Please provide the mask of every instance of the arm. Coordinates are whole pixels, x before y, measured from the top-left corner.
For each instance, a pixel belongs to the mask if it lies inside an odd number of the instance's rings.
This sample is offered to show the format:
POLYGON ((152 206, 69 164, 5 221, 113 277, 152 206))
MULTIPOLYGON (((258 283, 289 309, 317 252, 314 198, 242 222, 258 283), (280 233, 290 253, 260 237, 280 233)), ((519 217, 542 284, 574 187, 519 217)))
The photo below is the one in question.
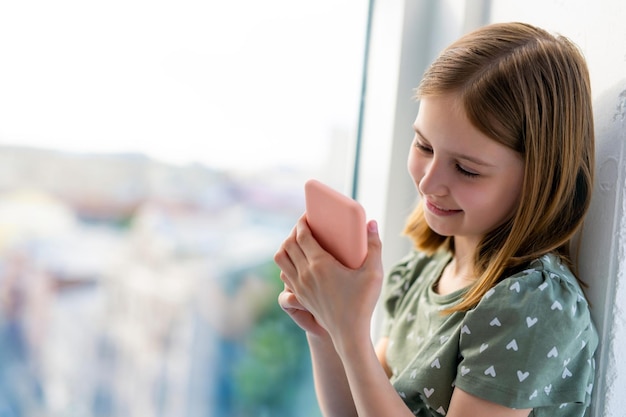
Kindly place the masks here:
MULTIPOLYGON (((314 377, 315 388, 320 408, 324 416, 356 416, 356 410, 346 375, 341 361, 327 332, 317 324, 312 315, 302 307, 293 293, 286 287, 279 297, 279 304, 292 318, 302 328, 307 332, 307 338, 310 350, 314 377)), ((376 355, 387 376, 392 376, 386 361, 386 351, 388 344, 388 338, 383 338, 376 344, 376 355)))
MULTIPOLYGON (((387 373, 379 361, 371 340, 370 329, 372 313, 379 297, 382 281, 381 246, 375 223, 371 222, 368 227, 368 255, 362 267, 357 270, 347 269, 320 247, 313 237, 304 216, 273 258, 281 269, 281 277, 293 299, 292 308, 297 304, 300 312, 307 311, 307 324, 305 328, 310 343, 319 402, 326 416, 358 415, 362 417, 391 415, 408 417, 413 416, 388 380, 387 373), (314 320, 316 325, 312 327, 310 320, 314 320)), ((281 304, 284 309, 287 304, 284 300, 281 304)))
MULTIPOLYGON (((375 224, 370 223, 368 229, 368 255, 363 266, 356 271, 345 268, 319 246, 313 237, 303 216, 275 256, 275 261, 281 269, 281 276, 293 302, 292 307, 297 303, 299 314, 306 313, 298 317, 290 313, 296 322, 304 316, 309 324, 305 327, 311 349, 318 398, 325 415, 331 417, 355 416, 364 417, 412 417, 413 413, 405 404, 389 380, 385 356, 387 340, 383 339, 377 348, 372 345, 370 331, 371 317, 379 295, 382 282, 381 248, 375 224)), ((464 417, 478 415, 489 417, 516 417, 527 416, 529 411, 512 410, 469 395, 456 389, 447 417, 464 417)), ((280 302, 284 309, 289 312, 289 304, 280 302)))
POLYGON ((388 378, 392 377, 392 372, 387 362, 386 355, 387 350, 389 343, 389 337, 382 337, 378 342, 375 347, 376 355, 380 364, 381 364, 388 378))
MULTIPOLYGON (((340 356, 345 367, 346 373, 359 417, 378 417, 391 415, 401 417, 413 416, 412 412, 408 409, 388 380, 384 369, 385 365, 384 358, 381 366, 379 360, 376 355, 383 353, 386 348, 383 338, 383 343, 379 343, 376 349, 358 346, 344 347, 341 351, 340 356)), ((480 398, 455 388, 446 417, 471 417, 475 416, 494 417, 528 417, 531 411, 530 409, 512 409, 480 398)))
POLYGON ((341 361, 336 351, 330 338, 325 340, 311 335, 307 335, 311 352, 315 388, 317 397, 320 408, 324 416, 339 416, 343 417, 358 416, 348 381, 341 361))
POLYGON ((301 305, 291 290, 286 285, 284 290, 279 297, 279 304, 302 329, 306 331, 311 357, 316 394, 320 408, 324 416, 340 416, 344 417, 357 416, 349 386, 343 369, 343 365, 339 358, 329 335, 317 322, 313 316, 301 305))
POLYGON ((386 351, 387 339, 382 339, 374 349, 368 336, 361 339, 351 339, 336 343, 339 356, 342 361, 357 411, 358 417, 381 417, 385 416, 404 417, 410 417, 414 416, 389 381, 388 369, 384 355, 386 351))
MULTIPOLYGON (((306 331, 311 355, 315 387, 318 402, 324 416, 340 416, 344 417, 357 416, 357 413, 342 362, 337 353, 328 333, 316 323, 312 315, 304 309, 287 286, 279 298, 279 303, 284 310, 289 313, 296 322, 306 331)), ((392 374, 386 362, 386 351, 388 344, 388 338, 383 338, 376 344, 376 357, 388 377, 392 374)))

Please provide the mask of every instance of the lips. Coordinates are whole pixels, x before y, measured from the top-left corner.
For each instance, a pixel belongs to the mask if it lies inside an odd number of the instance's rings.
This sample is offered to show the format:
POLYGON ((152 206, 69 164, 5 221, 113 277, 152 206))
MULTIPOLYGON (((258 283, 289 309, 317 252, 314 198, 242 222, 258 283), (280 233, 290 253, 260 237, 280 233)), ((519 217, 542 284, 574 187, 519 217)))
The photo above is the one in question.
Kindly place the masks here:
POLYGON ((428 210, 429 211, 434 214, 440 216, 449 216, 457 214, 463 211, 461 210, 457 210, 447 209, 436 204, 428 200, 425 200, 425 205, 428 210))

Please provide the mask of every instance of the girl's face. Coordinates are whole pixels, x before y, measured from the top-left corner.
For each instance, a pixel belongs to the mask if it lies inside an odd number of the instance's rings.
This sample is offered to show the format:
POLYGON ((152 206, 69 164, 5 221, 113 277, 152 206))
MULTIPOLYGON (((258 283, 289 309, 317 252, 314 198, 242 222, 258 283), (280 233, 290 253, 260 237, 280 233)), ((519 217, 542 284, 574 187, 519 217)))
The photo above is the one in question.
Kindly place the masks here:
POLYGON ((520 154, 488 137, 473 126, 466 117, 462 104, 454 93, 440 96, 422 98, 414 126, 416 134, 408 157, 408 169, 423 200, 426 220, 432 230, 441 235, 467 239, 476 246, 484 235, 503 223, 513 215, 518 205, 523 184, 524 162, 520 154))

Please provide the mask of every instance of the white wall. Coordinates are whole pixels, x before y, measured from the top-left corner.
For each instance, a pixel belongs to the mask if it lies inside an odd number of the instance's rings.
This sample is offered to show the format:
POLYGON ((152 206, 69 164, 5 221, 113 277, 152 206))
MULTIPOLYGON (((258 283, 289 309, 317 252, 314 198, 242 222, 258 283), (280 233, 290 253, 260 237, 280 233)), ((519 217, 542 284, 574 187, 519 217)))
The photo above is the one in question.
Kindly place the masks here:
POLYGON ((626 408, 626 361, 618 359, 626 356, 626 311, 620 303, 626 300, 626 128, 626 3, 619 0, 527 0, 523 2, 512 0, 388 0, 375 3, 364 121, 363 143, 358 196, 371 217, 379 220, 384 241, 383 261, 387 268, 407 251, 408 243, 399 237, 405 217, 413 205, 415 192, 406 172, 406 156, 411 137, 411 123, 418 109, 410 98, 425 67, 443 47, 468 30, 486 23, 500 21, 524 21, 567 36, 580 46, 588 61, 591 77, 595 108, 597 175, 592 205, 583 233, 579 263, 583 279, 590 285, 588 295, 593 306, 592 313, 602 339, 597 359, 598 376, 593 405, 593 417, 622 417, 626 408))

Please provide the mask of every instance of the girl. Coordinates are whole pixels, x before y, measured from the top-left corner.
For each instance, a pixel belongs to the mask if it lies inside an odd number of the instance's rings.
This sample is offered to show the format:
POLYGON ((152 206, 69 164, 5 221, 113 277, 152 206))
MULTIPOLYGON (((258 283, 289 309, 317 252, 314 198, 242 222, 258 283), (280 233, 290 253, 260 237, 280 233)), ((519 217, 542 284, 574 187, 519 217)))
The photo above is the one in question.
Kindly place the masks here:
POLYGON ((368 222, 369 250, 364 264, 356 271, 344 267, 317 244, 303 216, 274 257, 286 287, 279 297, 280 306, 306 331, 311 353, 318 400, 324 416, 482 416, 486 417, 549 416, 583 416, 587 412, 594 380, 594 356, 598 340, 581 287, 576 277, 569 248, 589 206, 593 177, 594 136, 588 71, 580 51, 568 40, 523 23, 489 25, 465 36, 447 48, 429 68, 416 92, 421 105, 414 124, 415 136, 408 157, 408 169, 421 198, 404 229, 417 248, 392 269, 383 284, 380 245, 375 221, 368 222), (383 337, 373 346, 370 336, 370 318, 381 292, 385 315, 383 337))

